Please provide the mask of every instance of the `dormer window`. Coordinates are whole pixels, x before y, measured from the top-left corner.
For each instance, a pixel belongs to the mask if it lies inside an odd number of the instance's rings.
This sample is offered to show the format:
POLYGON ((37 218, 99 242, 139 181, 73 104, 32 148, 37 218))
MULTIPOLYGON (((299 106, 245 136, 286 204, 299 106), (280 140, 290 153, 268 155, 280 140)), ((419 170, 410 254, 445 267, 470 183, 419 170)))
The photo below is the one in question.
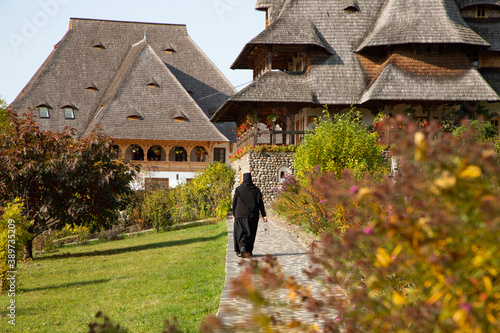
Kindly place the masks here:
POLYGON ((74 114, 75 109, 71 106, 65 106, 63 108, 65 119, 75 119, 75 112, 74 114))
POLYGON ((94 85, 96 84, 91 83, 87 85, 85 89, 89 91, 98 91, 98 88, 94 85))
POLYGON ((49 107, 46 105, 41 105, 37 107, 39 115, 39 118, 50 118, 50 116, 49 107))
POLYGON ((475 17, 478 18, 488 18, 488 10, 486 6, 487 5, 477 5, 475 10, 476 14, 475 17))
POLYGON ((186 122, 188 120, 186 116, 184 115, 182 111, 178 110, 174 112, 174 115, 172 119, 177 122, 186 122))
POLYGON ((170 46, 164 49, 163 51, 167 53, 176 53, 176 51, 170 44, 170 46))
POLYGON ((154 88, 156 87, 160 87, 158 83, 157 84, 156 80, 152 79, 148 81, 147 86, 154 88))
POLYGON ((344 11, 351 12, 356 12, 360 11, 358 4, 354 1, 351 2, 346 4, 344 8, 344 11))
POLYGON ((98 49, 105 49, 104 45, 100 42, 96 42, 98 43, 94 43, 93 48, 98 49))

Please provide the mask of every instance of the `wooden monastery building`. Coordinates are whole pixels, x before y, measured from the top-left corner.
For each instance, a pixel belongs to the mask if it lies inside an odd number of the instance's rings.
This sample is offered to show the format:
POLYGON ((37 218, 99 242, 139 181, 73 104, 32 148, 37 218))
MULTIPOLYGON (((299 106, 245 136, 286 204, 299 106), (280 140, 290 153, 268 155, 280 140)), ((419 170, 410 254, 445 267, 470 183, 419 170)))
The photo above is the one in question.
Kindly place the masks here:
POLYGON ((17 113, 34 112, 43 129, 60 130, 67 126, 75 127, 77 138, 88 134, 99 124, 105 133, 111 136, 121 157, 142 165, 147 174, 146 181, 163 187, 176 185, 180 182, 193 177, 196 172, 201 171, 212 161, 227 162, 235 140, 234 123, 212 124, 209 119, 228 97, 237 92, 234 88, 189 36, 185 25, 142 23, 71 18, 69 30, 12 104, 17 113))
MULTIPOLYGON (((366 124, 372 124, 374 116, 381 112, 395 116, 411 108, 418 119, 441 119, 448 111, 462 107, 475 111, 480 104, 499 120, 500 109, 500 1, 483 0, 257 0, 256 9, 266 12, 266 28, 245 46, 231 68, 253 70, 254 82, 228 99, 211 118, 213 122, 236 122, 238 127, 238 148, 261 143, 288 144, 300 143, 305 130, 314 127, 313 119, 321 115, 326 104, 330 113, 344 112, 353 105, 361 109, 366 124)), ((274 178, 279 181, 285 164, 276 166, 274 178)), ((266 182, 257 182, 269 196, 270 189, 266 189, 266 182)), ((238 166, 240 172, 256 171, 244 167, 238 166)))

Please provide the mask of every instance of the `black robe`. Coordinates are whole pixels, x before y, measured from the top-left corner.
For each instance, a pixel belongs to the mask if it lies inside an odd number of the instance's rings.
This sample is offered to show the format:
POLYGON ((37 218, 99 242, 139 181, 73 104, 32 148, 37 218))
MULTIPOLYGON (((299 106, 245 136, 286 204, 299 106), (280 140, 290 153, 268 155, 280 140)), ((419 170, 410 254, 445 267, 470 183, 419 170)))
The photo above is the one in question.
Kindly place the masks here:
POLYGON ((232 206, 234 218, 234 247, 236 253, 240 253, 245 252, 251 255, 253 251, 258 226, 259 212, 261 213, 262 217, 266 216, 262 194, 259 188, 253 184, 251 174, 245 173, 243 176, 243 183, 236 188, 233 199, 233 204, 232 206))

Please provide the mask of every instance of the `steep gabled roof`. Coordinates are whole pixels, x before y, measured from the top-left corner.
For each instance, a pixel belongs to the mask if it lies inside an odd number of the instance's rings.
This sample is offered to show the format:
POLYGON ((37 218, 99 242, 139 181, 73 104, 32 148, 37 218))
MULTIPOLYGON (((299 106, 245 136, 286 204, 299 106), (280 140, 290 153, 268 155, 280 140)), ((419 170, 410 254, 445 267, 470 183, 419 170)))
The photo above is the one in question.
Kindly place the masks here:
POLYGON ((132 46, 104 97, 104 106, 92 121, 86 133, 92 130, 95 124, 100 124, 105 133, 117 139, 130 139, 196 141, 214 141, 223 142, 228 141, 208 119, 205 114, 163 62, 146 40, 142 41, 132 46), (147 83, 150 77, 154 77, 158 85, 150 87, 147 83), (184 122, 177 122, 180 113, 184 122))
MULTIPOLYGON (((114 21, 71 18, 70 28, 51 54, 12 104, 20 112, 24 112, 26 107, 33 107, 45 101, 54 107, 50 119, 42 119, 38 120, 46 129, 57 130, 69 125, 76 128, 78 137, 84 133, 90 123, 110 96, 113 89, 110 85, 121 81, 115 79, 126 58, 134 59, 129 53, 132 45, 146 37, 149 45, 186 91, 191 91, 191 97, 208 117, 230 96, 236 92, 234 88, 208 58, 190 38, 185 25, 114 21), (65 120, 60 107, 64 104, 70 103, 78 107, 74 120, 65 120), (168 49, 174 49, 176 52, 167 52, 168 49)), ((227 130, 223 133, 234 137, 234 133, 227 130)), ((153 75, 144 80, 150 80, 153 75)))
POLYGON ((359 52, 369 47, 378 46, 424 43, 447 43, 489 46, 489 44, 469 27, 462 18, 454 0, 386 0, 376 20, 372 30, 363 40, 355 51, 359 52))

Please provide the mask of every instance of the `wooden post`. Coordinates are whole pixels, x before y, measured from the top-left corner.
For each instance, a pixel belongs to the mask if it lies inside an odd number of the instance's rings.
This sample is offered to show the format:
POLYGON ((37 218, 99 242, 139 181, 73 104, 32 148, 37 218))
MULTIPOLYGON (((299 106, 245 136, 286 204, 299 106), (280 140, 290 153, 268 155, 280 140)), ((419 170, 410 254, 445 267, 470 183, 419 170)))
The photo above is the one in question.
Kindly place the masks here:
POLYGON ((295 145, 295 113, 292 113, 291 115, 290 113, 291 130, 291 134, 290 145, 295 145))
POLYGON ((256 109, 255 107, 253 115, 254 117, 254 128, 253 132, 254 138, 254 145, 255 147, 258 143, 258 129, 259 125, 258 118, 260 111, 257 107, 256 109))

